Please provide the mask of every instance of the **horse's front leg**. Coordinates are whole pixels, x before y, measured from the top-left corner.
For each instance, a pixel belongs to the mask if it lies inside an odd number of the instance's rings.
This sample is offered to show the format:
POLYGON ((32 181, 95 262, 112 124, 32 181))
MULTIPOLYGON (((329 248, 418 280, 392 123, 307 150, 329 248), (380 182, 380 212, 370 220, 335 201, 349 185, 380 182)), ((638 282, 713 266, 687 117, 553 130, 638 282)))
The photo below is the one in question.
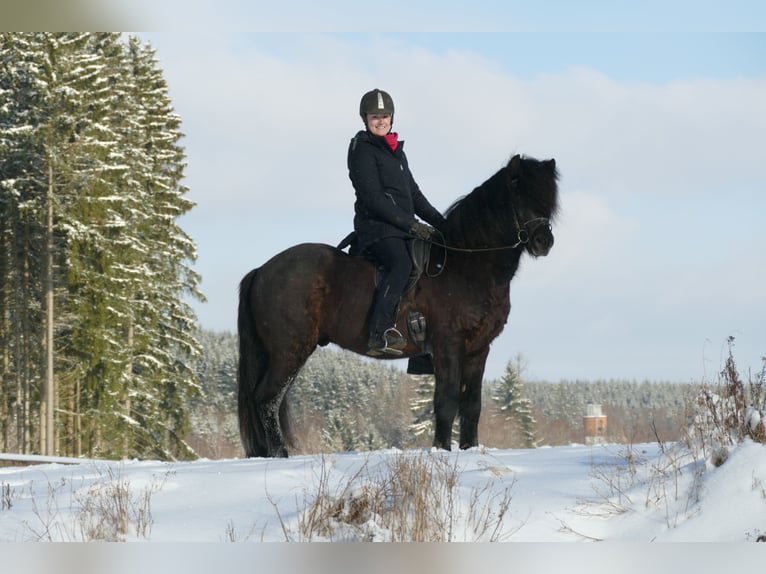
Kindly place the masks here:
POLYGON ((462 368, 462 360, 459 353, 453 352, 434 353, 435 388, 434 397, 435 433, 433 447, 451 450, 452 429, 454 421, 457 416, 460 398, 460 375, 462 368))
POLYGON ((460 386, 459 408, 460 418, 460 448, 465 449, 478 446, 478 428, 481 411, 482 385, 484 370, 489 348, 476 354, 466 357, 464 361, 460 386))

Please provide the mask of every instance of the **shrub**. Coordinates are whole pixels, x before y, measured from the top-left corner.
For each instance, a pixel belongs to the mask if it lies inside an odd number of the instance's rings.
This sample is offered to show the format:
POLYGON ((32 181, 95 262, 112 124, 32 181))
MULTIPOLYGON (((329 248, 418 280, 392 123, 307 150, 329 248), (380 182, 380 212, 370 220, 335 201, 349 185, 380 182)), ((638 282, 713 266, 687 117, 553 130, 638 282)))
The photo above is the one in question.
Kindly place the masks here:
POLYGON ((728 337, 729 353, 715 385, 704 384, 692 407, 687 440, 687 446, 700 448, 705 456, 717 467, 727 459, 729 447, 740 443, 747 439, 760 443, 766 443, 766 430, 764 423, 766 412, 766 357, 760 371, 754 376, 748 372, 748 380, 746 384, 737 368, 733 354, 734 337, 728 337))

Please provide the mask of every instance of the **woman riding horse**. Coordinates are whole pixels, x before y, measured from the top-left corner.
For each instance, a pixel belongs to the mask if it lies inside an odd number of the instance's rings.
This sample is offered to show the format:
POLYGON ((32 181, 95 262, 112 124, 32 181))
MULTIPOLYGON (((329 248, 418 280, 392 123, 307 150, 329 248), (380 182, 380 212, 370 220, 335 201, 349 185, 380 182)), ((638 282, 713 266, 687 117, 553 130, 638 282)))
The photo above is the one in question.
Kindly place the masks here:
POLYGON ((398 134, 391 131, 395 103, 386 91, 375 89, 363 94, 359 111, 366 128, 358 132, 350 142, 347 160, 350 178, 356 193, 354 225, 360 252, 373 258, 381 270, 369 318, 368 355, 394 354, 399 355, 408 342, 395 325, 398 306, 412 268, 412 264, 407 243, 414 237, 428 240, 435 230, 443 227, 445 219, 427 200, 412 176, 404 150, 404 141, 398 139, 398 134), (429 223, 418 222, 416 215, 429 223))

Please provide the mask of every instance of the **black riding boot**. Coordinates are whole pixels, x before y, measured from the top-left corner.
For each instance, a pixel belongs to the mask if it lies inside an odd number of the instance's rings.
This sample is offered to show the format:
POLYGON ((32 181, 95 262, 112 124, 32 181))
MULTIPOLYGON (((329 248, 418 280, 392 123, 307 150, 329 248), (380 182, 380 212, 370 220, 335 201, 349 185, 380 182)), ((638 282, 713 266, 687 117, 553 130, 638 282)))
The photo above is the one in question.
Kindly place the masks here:
POLYGON ((396 328, 393 327, 386 330, 382 333, 375 332, 371 332, 368 341, 368 347, 367 354, 371 356, 378 356, 383 354, 402 355, 402 349, 406 348, 407 340, 396 328))
POLYGON ((407 345, 407 340, 394 325, 400 298, 397 294, 392 292, 389 285, 381 284, 377 290, 369 322, 370 326, 367 354, 374 356, 385 354, 402 355, 401 350, 407 345))
POLYGON ((401 350, 406 346, 407 341, 400 331, 395 328, 396 316, 402 292, 409 277, 412 263, 404 240, 397 238, 385 238, 372 245, 369 250, 379 264, 379 280, 369 319, 369 327, 368 354, 372 355, 389 354, 402 354, 401 350))

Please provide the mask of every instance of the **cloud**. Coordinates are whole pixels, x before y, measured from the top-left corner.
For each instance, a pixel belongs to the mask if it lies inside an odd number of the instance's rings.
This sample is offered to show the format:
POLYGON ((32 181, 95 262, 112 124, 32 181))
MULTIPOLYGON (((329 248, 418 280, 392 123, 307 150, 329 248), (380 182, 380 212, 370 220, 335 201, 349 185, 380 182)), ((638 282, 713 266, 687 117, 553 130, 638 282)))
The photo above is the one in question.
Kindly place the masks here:
POLYGON ((397 106, 395 128, 403 136, 414 175, 431 201, 442 210, 498 170, 515 152, 558 160, 563 211, 555 229, 557 243, 549 258, 525 261, 512 286, 512 329, 494 345, 490 363, 499 373, 517 350, 542 363, 546 349, 572 373, 578 360, 584 372, 607 366, 619 377, 620 361, 635 363, 624 367, 625 374, 651 371, 631 356, 651 353, 658 362, 651 373, 675 373, 699 364, 699 351, 705 338, 724 338, 737 327, 757 339, 749 317, 766 317, 760 290, 764 277, 738 282, 733 278, 754 276, 748 269, 764 269, 765 230, 757 215, 766 213, 762 173, 763 135, 766 131, 766 77, 724 79, 692 78, 655 84, 615 79, 587 67, 521 77, 506 64, 467 49, 432 51, 400 37, 364 36, 213 34, 164 34, 151 36, 187 134, 188 182, 198 205, 186 228, 199 245, 203 287, 210 302, 200 314, 204 326, 233 329, 233 294, 240 276, 287 246, 302 241, 337 242, 351 227, 353 196, 345 165, 347 141, 362 126, 357 114, 359 97, 374 86, 391 91, 397 106), (673 345, 687 346, 674 356, 673 345), (540 331, 541 322, 557 329, 540 331), (727 319, 726 308, 737 303, 727 319))
MULTIPOLYGON (((558 159, 566 185, 613 192, 678 193, 716 188, 724 184, 752 182, 760 169, 760 138, 766 127, 766 79, 690 80, 657 86, 616 82, 585 67, 523 81, 488 58, 462 50, 436 54, 395 39, 346 40, 318 35, 295 35, 295 47, 282 55, 269 51, 268 41, 254 35, 237 37, 236 42, 215 36, 163 45, 162 58, 174 61, 166 70, 187 128, 200 132, 204 139, 196 138, 189 150, 205 150, 199 162, 226 160, 249 166, 250 180, 268 190, 285 181, 293 188, 329 190, 323 197, 331 209, 347 199, 340 187, 346 185, 344 167, 346 142, 361 125, 356 114, 360 94, 375 85, 393 93, 398 107, 395 126, 405 137, 416 176, 426 181, 444 207, 500 167, 515 152, 558 159)), ((234 184, 225 191, 241 200, 243 191, 234 184)), ((220 175, 244 184, 238 172, 220 175)))

